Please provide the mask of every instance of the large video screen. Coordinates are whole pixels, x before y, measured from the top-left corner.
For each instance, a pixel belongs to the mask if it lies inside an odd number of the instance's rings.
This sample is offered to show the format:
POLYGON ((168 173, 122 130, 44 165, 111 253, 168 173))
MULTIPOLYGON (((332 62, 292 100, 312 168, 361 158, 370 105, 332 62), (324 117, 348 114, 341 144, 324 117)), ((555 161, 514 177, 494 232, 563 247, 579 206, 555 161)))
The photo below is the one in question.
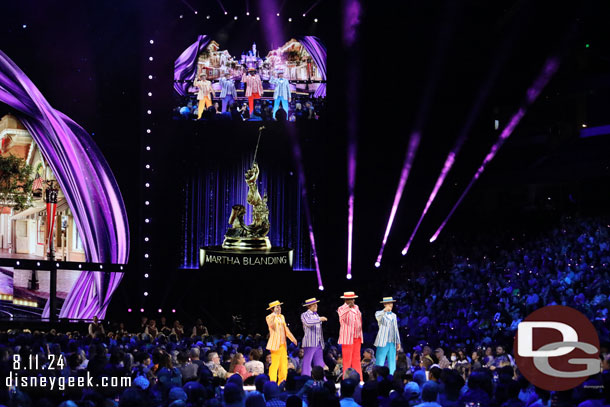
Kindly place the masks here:
POLYGON ((220 32, 215 36, 201 35, 184 50, 176 60, 174 74, 174 88, 176 92, 176 104, 172 115, 177 120, 228 121, 284 121, 295 122, 317 120, 324 116, 326 99, 326 49, 320 39, 314 36, 305 36, 288 38, 280 44, 263 45, 249 36, 244 36, 242 41, 222 41, 227 36, 220 32))

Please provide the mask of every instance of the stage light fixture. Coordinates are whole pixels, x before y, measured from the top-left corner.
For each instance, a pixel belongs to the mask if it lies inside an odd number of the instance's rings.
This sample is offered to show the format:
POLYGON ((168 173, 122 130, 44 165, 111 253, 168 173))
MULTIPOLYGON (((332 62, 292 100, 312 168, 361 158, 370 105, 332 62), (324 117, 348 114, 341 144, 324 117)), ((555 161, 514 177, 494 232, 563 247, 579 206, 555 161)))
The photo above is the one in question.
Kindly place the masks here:
POLYGON ((148 296, 148 292, 146 290, 143 294, 144 296, 148 296))
POLYGON ((160 307, 158 310, 158 313, 162 313, 162 309, 160 307))
POLYGON ((145 273, 144 276, 144 278, 149 278, 149 274, 147 273, 145 273))
POLYGON ((305 12, 304 14, 302 14, 303 17, 307 17, 306 16, 305 12))
POLYGON ((119 269, 122 270, 123 270, 123 266, 120 266, 119 269))
POLYGON ((227 15, 229 13, 226 11, 224 11, 224 14, 227 15))
POLYGON ((151 147, 150 146, 146 146, 146 150, 149 151, 151 150, 151 147))
POLYGON ((147 252, 144 256, 145 258, 149 258, 149 254, 147 252))
POLYGON ((174 309, 172 309, 172 313, 176 313, 176 310, 174 309))
POLYGON ((153 78, 152 74, 151 76, 150 74, 148 77, 149 80, 152 80, 153 78))
POLYGON ((28 25, 24 24, 22 26, 23 29, 27 28, 27 26, 28 25))
POLYGON ((132 311, 131 307, 130 309, 129 307, 127 310, 128 313, 131 313, 132 311))
POLYGON ((144 308, 141 308, 140 311, 142 314, 144 312, 144 308))
POLYGON ((292 22, 292 18, 288 18, 288 22, 292 22))
POLYGON ((148 164, 146 164, 145 168, 148 169, 150 169, 150 165, 148 164))
POLYGON ((153 61, 153 57, 151 55, 149 58, 149 61, 153 61))
POLYGON ((154 40, 151 39, 149 42, 151 43, 149 44, 154 44, 154 40))
POLYGON ((280 13, 275 14, 277 15, 278 18, 280 15, 280 13))
POLYGON ((40 266, 40 262, 37 262, 37 266, 40 266))
POLYGON ((148 96, 151 97, 152 97, 152 92, 148 92, 148 96))
POLYGON ((150 223, 150 219, 148 218, 146 218, 145 221, 145 223, 150 223))
POLYGON ((99 269, 103 269, 103 265, 101 265, 100 264, 99 269))
POLYGON ((260 21, 260 17, 256 17, 256 20, 259 21, 260 21))
POLYGON ((145 205, 147 206, 151 203, 149 201, 145 201, 145 205))
POLYGON ((19 266, 20 264, 20 262, 18 261, 16 261, 16 265, 19 266))
POLYGON ((315 17, 314 22, 317 23, 318 21, 317 17, 316 19, 315 17))
POLYGON ((375 263, 375 267, 378 268, 382 265, 381 264, 380 261, 376 261, 375 263))
POLYGON ((206 18, 207 19, 209 20, 210 19, 210 15, 207 15, 206 18))
POLYGON ((78 268, 81 269, 82 267, 81 263, 80 265, 79 263, 78 268))
POLYGON ((350 280, 352 279, 352 275, 351 274, 347 274, 346 277, 349 281, 350 280))
POLYGON ((249 16, 251 14, 248 12, 246 12, 246 15, 249 16))
POLYGON ((144 240, 146 242, 150 241, 149 240, 149 237, 145 237, 144 240))
POLYGON ((587 125, 583 123, 582 126, 584 128, 588 127, 587 126, 587 125))
POLYGON ((151 133, 151 129, 147 129, 146 131, 148 135, 149 134, 151 133))
POLYGON ((147 114, 150 115, 152 114, 152 111, 151 110, 147 110, 147 114))
POLYGON ((183 19, 183 15, 180 15, 179 18, 182 19, 183 19))
POLYGON ((60 266, 59 263, 56 263, 56 267, 59 267, 60 266))
POLYGON ((198 11, 194 11, 194 14, 197 15, 198 13, 198 11))
POLYGON ((588 43, 586 43, 585 46, 585 48, 590 48, 590 44, 588 43))
POLYGON ((321 285, 318 287, 320 291, 323 291, 324 290, 324 286, 321 285))
POLYGON ((236 16, 234 16, 234 20, 237 20, 239 18, 236 16))

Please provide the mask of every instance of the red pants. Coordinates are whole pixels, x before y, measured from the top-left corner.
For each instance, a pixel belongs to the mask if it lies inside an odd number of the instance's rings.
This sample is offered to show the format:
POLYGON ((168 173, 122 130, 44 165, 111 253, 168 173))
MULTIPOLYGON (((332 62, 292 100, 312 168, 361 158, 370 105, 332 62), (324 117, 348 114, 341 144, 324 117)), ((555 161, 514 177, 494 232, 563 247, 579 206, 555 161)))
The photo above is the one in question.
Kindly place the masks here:
POLYGON ((360 375, 360 379, 362 382, 363 378, 361 363, 361 355, 360 355, 362 339, 360 338, 355 338, 353 344, 349 345, 343 344, 342 347, 343 367, 344 377, 345 379, 345 373, 350 367, 355 369, 360 375))
POLYGON ((252 95, 248 97, 249 105, 249 110, 250 114, 252 114, 254 109, 254 99, 260 99, 260 97, 259 93, 253 93, 252 95))

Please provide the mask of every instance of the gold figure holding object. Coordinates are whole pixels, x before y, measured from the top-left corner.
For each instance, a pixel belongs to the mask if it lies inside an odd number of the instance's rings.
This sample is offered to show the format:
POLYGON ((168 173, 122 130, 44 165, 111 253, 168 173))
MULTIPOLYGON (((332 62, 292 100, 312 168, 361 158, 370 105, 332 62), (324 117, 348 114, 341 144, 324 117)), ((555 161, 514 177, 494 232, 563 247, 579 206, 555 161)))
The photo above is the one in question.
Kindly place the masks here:
POLYGON ((260 196, 257 183, 260 172, 256 159, 260 139, 264 126, 259 129, 259 135, 255 151, 252 167, 245 174, 245 181, 248 186, 247 203, 252 206, 252 224, 246 225, 244 219, 246 209, 244 205, 238 204, 234 205, 229 219, 230 228, 226 232, 222 247, 226 249, 249 250, 265 250, 271 248, 271 244, 267 235, 270 229, 269 218, 269 210, 267 204, 267 195, 260 196))

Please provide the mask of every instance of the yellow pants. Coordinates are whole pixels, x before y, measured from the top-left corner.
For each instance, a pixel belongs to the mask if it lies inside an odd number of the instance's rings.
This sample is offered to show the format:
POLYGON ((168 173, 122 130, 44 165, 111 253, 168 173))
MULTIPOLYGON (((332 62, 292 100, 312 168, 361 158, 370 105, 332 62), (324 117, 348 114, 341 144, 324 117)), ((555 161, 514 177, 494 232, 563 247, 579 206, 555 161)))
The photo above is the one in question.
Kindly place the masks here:
POLYGON ((271 351, 271 364, 269 368, 269 373, 270 381, 280 383, 286 380, 287 376, 287 367, 288 363, 287 356, 287 350, 285 344, 281 344, 279 349, 275 351, 271 351))
POLYGON ((212 103, 209 97, 205 95, 204 99, 200 100, 199 99, 198 110, 198 119, 200 119, 202 115, 204 108, 206 109, 211 106, 212 106, 212 103))

